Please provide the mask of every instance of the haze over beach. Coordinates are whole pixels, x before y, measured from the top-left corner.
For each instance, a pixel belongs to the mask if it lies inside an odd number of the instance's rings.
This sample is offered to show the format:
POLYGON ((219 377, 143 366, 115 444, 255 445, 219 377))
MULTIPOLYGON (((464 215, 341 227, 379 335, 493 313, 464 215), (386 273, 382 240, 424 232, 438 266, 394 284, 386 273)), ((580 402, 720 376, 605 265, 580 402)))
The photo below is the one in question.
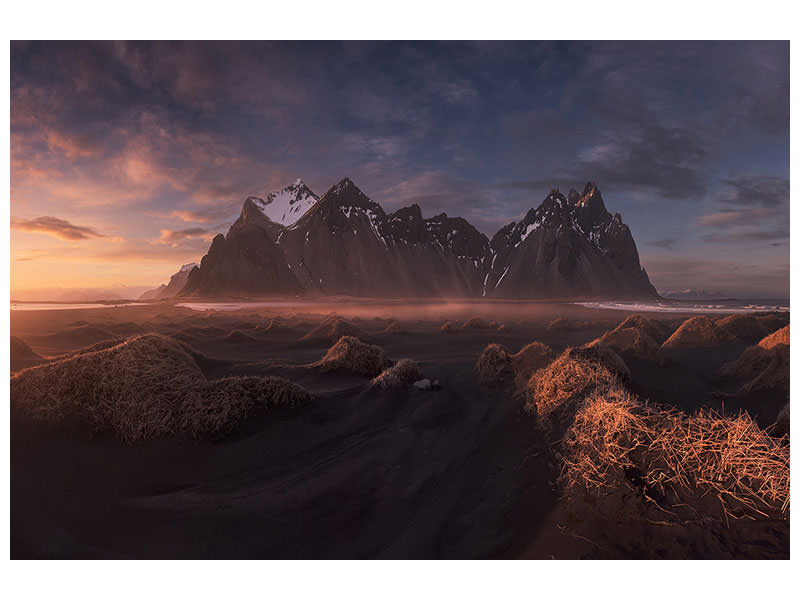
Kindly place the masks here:
POLYGON ((789 42, 13 42, 11 48, 10 555, 17 559, 788 559, 790 546, 789 77, 789 42))

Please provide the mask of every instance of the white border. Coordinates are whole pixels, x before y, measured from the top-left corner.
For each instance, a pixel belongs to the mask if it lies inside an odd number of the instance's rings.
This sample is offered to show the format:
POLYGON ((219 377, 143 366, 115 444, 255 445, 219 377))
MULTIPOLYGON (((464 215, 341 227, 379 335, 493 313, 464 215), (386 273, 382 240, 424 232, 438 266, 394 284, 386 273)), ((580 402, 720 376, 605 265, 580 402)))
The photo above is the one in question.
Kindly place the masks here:
MULTIPOLYGON (((117 4, 97 1, 57 2, 48 0, 23 4, 18 2, 3 5, 2 22, 7 34, 2 53, 4 115, 9 115, 9 39, 590 39, 791 39, 798 19, 789 2, 707 2, 679 0, 668 3, 575 1, 567 3, 475 2, 435 2, 431 0, 384 3, 361 1, 265 3, 149 0, 117 4)), ((335 561, 325 562, 36 562, 8 561, 8 520, 4 518, 3 581, 9 598, 234 598, 246 596, 380 598, 500 598, 507 597, 592 598, 752 598, 764 596, 797 597, 789 563, 693 562, 589 562, 368 562, 335 561)), ((3 510, 8 516, 8 408, 3 417, 3 510)), ((3 247, 3 293, 9 298, 9 249, 7 236, 3 247)), ((9 164, 9 121, 3 120, 5 166, 9 164)), ((9 202, 4 203, 4 232, 8 237, 9 202)), ((8 376, 8 347, 3 345, 2 367, 8 376)), ((798 56, 792 43, 791 62, 793 75, 798 56)), ((797 114, 797 94, 792 92, 792 113, 797 114)), ((8 311, 1 332, 8 340, 8 311)), ((2 175, 9 191, 9 169, 5 168, 2 175)), ((797 357, 792 359, 792 375, 797 374, 797 357)), ((792 278, 792 298, 797 293, 796 278, 792 278)), ((3 400, 8 407, 8 389, 4 386, 3 400)), ((791 256, 794 263, 796 248, 792 243, 791 256)), ((793 155, 791 174, 796 172, 793 155)))

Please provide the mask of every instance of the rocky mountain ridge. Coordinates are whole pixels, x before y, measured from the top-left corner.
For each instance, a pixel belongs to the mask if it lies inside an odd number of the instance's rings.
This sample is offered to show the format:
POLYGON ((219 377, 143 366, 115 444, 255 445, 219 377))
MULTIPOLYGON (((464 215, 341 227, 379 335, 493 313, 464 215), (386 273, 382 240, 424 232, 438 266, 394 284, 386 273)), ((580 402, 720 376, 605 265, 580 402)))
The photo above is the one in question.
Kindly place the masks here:
POLYGON ((253 197, 246 200, 241 214, 225 236, 216 236, 198 268, 191 271, 183 288, 178 292, 181 296, 257 298, 275 296, 456 297, 521 298, 641 298, 658 296, 640 263, 633 237, 619 214, 609 214, 596 184, 588 183, 581 194, 572 189, 566 197, 554 188, 539 206, 531 209, 519 223, 509 223, 489 239, 463 218, 442 214, 424 219, 420 207, 415 204, 387 214, 380 205, 365 195, 349 178, 342 179, 318 199, 300 180, 271 198, 304 198, 281 206, 309 206, 303 214, 282 212, 277 223, 253 197))

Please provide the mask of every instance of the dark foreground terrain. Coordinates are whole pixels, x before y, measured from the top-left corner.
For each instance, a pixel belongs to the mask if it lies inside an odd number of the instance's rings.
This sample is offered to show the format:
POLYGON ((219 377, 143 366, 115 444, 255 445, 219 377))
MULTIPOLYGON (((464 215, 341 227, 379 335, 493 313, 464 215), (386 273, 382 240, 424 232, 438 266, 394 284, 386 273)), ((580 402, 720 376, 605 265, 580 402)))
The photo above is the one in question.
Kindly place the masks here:
MULTIPOLYGON (((629 315, 622 312, 593 310, 567 304, 468 303, 419 306, 339 305, 328 309, 289 307, 202 312, 166 305, 11 313, 11 333, 25 344, 12 341, 11 374, 98 342, 156 332, 181 341, 201 355, 196 362, 209 381, 229 376, 278 375, 310 391, 314 400, 298 407, 281 407, 251 418, 227 436, 195 439, 180 435, 124 444, 112 431, 96 432, 79 420, 45 426, 11 413, 11 556, 24 558, 789 558, 789 513, 730 519, 716 509, 692 519, 671 517, 648 505, 633 486, 600 495, 567 497, 559 480, 562 469, 560 442, 525 409, 525 396, 509 377, 485 384, 476 378, 475 363, 486 344, 497 341, 513 353, 534 340, 548 345, 555 353, 596 340, 629 315), (346 369, 324 370, 317 364, 335 340, 313 332, 330 310, 359 330, 364 341, 382 347, 390 359, 410 358, 418 363, 423 377, 439 381, 440 389, 424 390, 406 384, 383 392, 366 376, 346 369)), ((717 376, 721 366, 737 359, 752 342, 733 338, 712 348, 663 348, 663 365, 635 356, 625 357, 635 395, 691 413, 705 406, 729 415, 745 408, 762 428, 774 424, 788 397, 779 386, 741 394, 742 381, 717 376)), ((688 315, 657 315, 668 334, 688 315)), ((773 331, 788 323, 788 314, 774 315, 773 331)))

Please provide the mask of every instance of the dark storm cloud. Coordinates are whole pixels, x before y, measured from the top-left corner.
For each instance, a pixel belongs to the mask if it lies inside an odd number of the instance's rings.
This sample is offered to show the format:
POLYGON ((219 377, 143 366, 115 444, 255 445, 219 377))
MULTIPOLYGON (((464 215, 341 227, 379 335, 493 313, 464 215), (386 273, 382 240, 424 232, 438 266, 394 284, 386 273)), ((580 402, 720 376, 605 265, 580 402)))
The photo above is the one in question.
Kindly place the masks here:
POLYGON ((75 225, 66 220, 50 216, 44 216, 31 219, 11 219, 11 228, 32 232, 46 234, 63 240, 72 241, 85 240, 95 238, 102 238, 107 236, 98 232, 93 227, 75 225))

